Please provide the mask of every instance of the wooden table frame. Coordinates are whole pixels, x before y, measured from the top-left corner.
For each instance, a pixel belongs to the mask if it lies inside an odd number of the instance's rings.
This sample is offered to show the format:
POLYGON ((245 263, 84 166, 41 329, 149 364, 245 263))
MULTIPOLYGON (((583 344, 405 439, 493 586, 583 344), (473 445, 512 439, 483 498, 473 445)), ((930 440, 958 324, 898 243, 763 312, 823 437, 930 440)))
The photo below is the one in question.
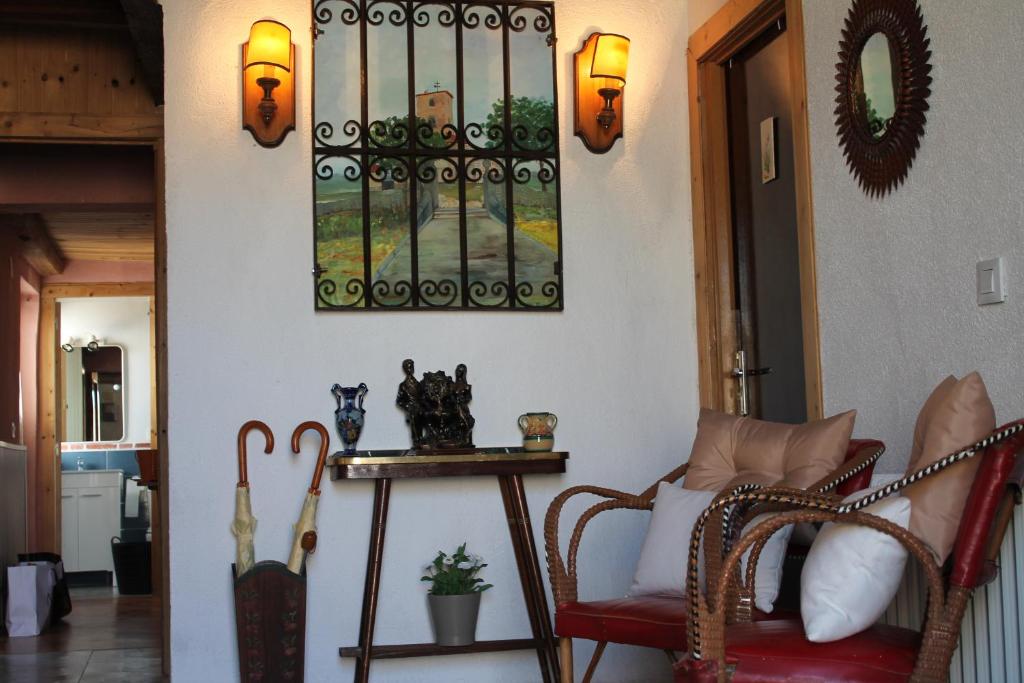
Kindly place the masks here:
POLYGON ((559 660, 522 478, 522 474, 563 473, 569 453, 527 453, 519 449, 488 449, 489 452, 438 454, 428 456, 402 455, 398 452, 362 452, 353 456, 335 455, 329 462, 332 480, 351 479, 375 479, 375 489, 358 646, 338 648, 340 656, 356 658, 354 681, 364 683, 368 682, 371 660, 441 655, 508 651, 532 649, 536 651, 543 681, 553 683, 560 679, 559 660), (423 478, 486 475, 497 476, 533 638, 485 641, 463 646, 439 646, 432 643, 395 645, 373 645, 391 485, 393 478, 423 478))

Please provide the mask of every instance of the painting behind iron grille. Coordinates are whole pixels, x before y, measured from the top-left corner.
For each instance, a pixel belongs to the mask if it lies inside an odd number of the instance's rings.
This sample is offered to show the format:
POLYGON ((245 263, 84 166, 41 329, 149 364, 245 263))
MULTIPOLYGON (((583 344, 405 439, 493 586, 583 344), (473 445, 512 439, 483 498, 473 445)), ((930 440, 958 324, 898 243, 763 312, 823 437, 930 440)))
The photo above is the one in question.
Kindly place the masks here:
POLYGON ((315 0, 313 149, 315 301, 317 310, 419 310, 436 309, 559 310, 563 308, 554 10, 551 2, 426 2, 414 0, 315 0))

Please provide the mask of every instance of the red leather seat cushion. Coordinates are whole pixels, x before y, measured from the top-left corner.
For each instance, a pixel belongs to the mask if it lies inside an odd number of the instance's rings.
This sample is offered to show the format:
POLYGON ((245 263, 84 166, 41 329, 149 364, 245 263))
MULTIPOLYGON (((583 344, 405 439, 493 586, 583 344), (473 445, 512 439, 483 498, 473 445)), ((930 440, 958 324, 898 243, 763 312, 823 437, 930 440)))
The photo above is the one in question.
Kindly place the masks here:
POLYGON ((687 620, 687 602, 677 596, 643 596, 601 601, 564 603, 556 607, 555 630, 559 636, 652 647, 662 649, 687 650, 686 624, 687 620))
MULTIPOLYGON (((683 651, 688 649, 686 624, 688 619, 687 601, 676 596, 641 596, 601 601, 564 603, 556 607, 555 630, 559 636, 683 651)), ((755 619, 766 619, 787 617, 792 615, 776 613, 765 615, 755 610, 755 619)))
MULTIPOLYGON (((906 682, 913 671, 921 636, 917 631, 878 624, 859 634, 832 643, 812 643, 805 638, 802 624, 798 618, 731 625, 727 630, 726 662, 736 667, 731 679, 732 683, 767 683, 787 681, 836 681, 870 683, 906 682)), ((685 659, 677 666, 676 681, 695 681, 703 678, 688 674, 688 663, 685 659)))

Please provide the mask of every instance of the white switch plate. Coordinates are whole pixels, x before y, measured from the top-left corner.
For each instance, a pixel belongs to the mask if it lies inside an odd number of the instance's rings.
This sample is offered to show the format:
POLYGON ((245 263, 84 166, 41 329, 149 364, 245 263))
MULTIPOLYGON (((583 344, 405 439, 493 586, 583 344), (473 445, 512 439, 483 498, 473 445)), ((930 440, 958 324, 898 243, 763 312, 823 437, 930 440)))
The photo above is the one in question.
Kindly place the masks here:
POLYGON ((999 258, 982 261, 977 264, 977 295, 978 305, 985 305, 1005 302, 1006 297, 1004 277, 1003 258, 999 258))

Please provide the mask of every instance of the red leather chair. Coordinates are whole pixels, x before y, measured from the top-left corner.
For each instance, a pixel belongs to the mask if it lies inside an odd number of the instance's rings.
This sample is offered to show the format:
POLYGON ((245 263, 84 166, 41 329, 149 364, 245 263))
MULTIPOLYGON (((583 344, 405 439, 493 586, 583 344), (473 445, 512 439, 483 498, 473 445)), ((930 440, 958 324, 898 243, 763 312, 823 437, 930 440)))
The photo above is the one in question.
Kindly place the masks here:
MULTIPOLYGON (((658 485, 661 481, 674 482, 684 477, 687 467, 684 463, 638 495, 592 486, 579 486, 568 489, 555 498, 549 507, 545 521, 545 544, 549 573, 555 604, 555 632, 559 637, 562 682, 573 682, 572 638, 581 638, 598 642, 583 679, 584 683, 590 680, 608 642, 664 650, 672 662, 676 661, 675 652, 688 650, 686 627, 688 612, 686 602, 678 597, 647 596, 584 602, 578 599, 576 558, 581 537, 586 524, 601 511, 616 509, 652 510, 658 485), (558 529, 561 510, 568 499, 584 492, 609 499, 591 507, 580 516, 571 535, 565 563, 559 551, 558 529)), ((867 488, 875 462, 885 448, 879 441, 851 440, 843 467, 810 489, 817 492, 836 491, 844 495, 867 488)))
MULTIPOLYGON (((947 681, 951 659, 957 645, 962 619, 974 590, 996 578, 999 549, 1015 504, 1020 504, 1024 476, 1024 421, 1008 424, 983 440, 974 457, 982 457, 959 527, 947 578, 928 547, 905 529, 863 512, 838 513, 834 508, 822 510, 822 501, 787 502, 792 508, 740 539, 725 559, 715 595, 722 595, 731 574, 745 550, 784 524, 800 521, 831 521, 869 526, 899 539, 924 567, 929 587, 928 611, 922 632, 879 624, 853 636, 827 644, 807 641, 800 618, 764 622, 748 621, 726 625, 726 616, 733 613, 724 599, 709 608, 703 595, 698 625, 700 632, 687 656, 675 666, 676 682, 730 681, 734 683, 803 680, 840 680, 850 682, 947 681)), ((888 495, 925 476, 941 476, 941 468, 933 465, 888 486, 882 493, 888 495)), ((761 495, 792 495, 797 492, 764 489, 761 495)), ((952 455, 939 462, 957 462, 952 455)))

